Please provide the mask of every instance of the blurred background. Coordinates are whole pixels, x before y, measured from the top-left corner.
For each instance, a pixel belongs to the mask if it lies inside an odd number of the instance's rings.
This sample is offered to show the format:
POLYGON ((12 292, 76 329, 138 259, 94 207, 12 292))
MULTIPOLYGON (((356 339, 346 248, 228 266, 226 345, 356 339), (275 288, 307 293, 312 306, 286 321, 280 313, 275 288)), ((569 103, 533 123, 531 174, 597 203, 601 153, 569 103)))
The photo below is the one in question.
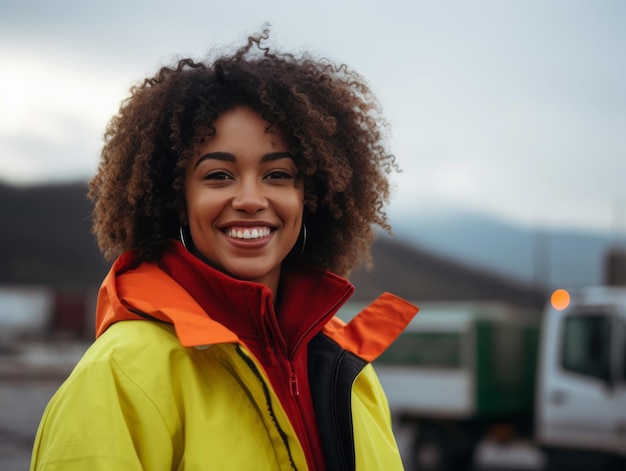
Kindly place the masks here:
MULTIPOLYGON (((618 296, 594 294, 596 301, 573 294, 590 285, 626 285, 623 267, 626 244, 626 91, 626 4, 619 0, 583 0, 372 1, 263 2, 137 1, 2 1, 0 5, 0 470, 26 469, 37 424, 47 401, 93 339, 93 308, 99 284, 107 269, 91 235, 85 183, 96 169, 104 128, 134 84, 181 57, 203 58, 213 51, 238 47, 267 21, 272 25, 270 44, 285 51, 306 51, 346 64, 364 76, 379 99, 389 124, 388 141, 403 173, 393 177, 395 189, 389 211, 394 237, 381 236, 373 246, 374 271, 357 270, 351 277, 357 292, 342 314, 348 317, 383 291, 391 291, 423 307, 414 327, 380 365, 408 469, 557 469, 546 456, 562 447, 577 450, 598 470, 615 465, 613 458, 626 450, 626 387, 626 334, 622 335, 624 305, 618 296), (587 438, 556 440, 548 449, 537 431, 543 355, 539 345, 566 346, 560 334, 575 339, 574 360, 587 350, 609 362, 610 374, 578 368, 573 377, 585 380, 582 389, 595 392, 615 420, 606 426, 614 433, 592 446, 587 438), (592 316, 609 319, 610 335, 588 323, 577 323, 571 331, 547 326, 547 312, 566 323, 568 308, 556 311, 548 300, 557 287, 572 293, 572 305, 615 306, 592 316), (438 406, 429 402, 432 391, 456 393, 438 406), (466 461, 448 463, 440 457, 451 456, 450 443, 466 461), (612 354, 594 347, 607 334, 612 354), (499 399, 520 393, 514 405, 497 405, 499 399), (606 461, 592 461, 599 450, 612 453, 606 461), (509 389, 494 386, 500 370, 509 389)), ((567 403, 568 386, 545 397, 567 403)))

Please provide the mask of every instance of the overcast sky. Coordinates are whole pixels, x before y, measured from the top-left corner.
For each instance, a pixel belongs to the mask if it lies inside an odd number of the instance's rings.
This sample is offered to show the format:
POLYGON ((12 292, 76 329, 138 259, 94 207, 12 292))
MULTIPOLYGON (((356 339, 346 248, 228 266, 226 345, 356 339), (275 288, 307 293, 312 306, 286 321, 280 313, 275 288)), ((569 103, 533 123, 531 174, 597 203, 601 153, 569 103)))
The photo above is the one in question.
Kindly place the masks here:
POLYGON ((345 63, 364 75, 377 95, 391 127, 390 146, 404 172, 394 179, 397 187, 390 210, 395 217, 410 217, 414 212, 453 207, 481 212, 526 226, 563 227, 626 233, 626 1, 612 0, 370 1, 315 0, 305 3, 298 1, 164 1, 6 0, 0 3, 0 180, 21 184, 89 178, 96 166, 105 125, 134 84, 177 57, 190 55, 200 59, 213 47, 238 46, 266 21, 272 24, 272 44, 289 51, 309 51, 345 63))

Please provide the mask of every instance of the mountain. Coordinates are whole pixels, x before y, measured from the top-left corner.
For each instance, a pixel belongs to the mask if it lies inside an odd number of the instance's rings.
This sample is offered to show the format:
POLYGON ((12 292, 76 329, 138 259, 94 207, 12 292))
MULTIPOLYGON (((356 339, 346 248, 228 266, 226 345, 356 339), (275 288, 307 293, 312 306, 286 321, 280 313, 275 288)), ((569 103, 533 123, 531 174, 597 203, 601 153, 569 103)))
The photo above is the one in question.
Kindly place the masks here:
POLYGON ((547 286, 551 288, 562 287, 571 288, 592 284, 599 284, 604 281, 605 259, 609 250, 615 243, 614 238, 609 234, 559 229, 550 230, 525 228, 480 214, 450 209, 435 212, 411 214, 407 213, 394 215, 391 224, 398 239, 426 250, 527 283, 547 286))
POLYGON ((491 302, 498 301, 528 308, 542 308, 548 295, 544 287, 521 282, 517 280, 463 263, 449 257, 443 257, 400 241, 396 238, 382 236, 375 241, 372 247, 373 271, 361 266, 351 273, 350 280, 356 288, 352 301, 370 301, 384 292, 391 292, 408 300, 415 300, 418 304, 427 301, 465 302, 469 301, 482 302, 491 302))
POLYGON ((90 204, 86 198, 87 184, 79 181, 78 183, 18 187, 0 184, 0 219, 2 226, 0 233, 0 284, 38 284, 49 285, 66 289, 81 289, 87 287, 98 286, 102 278, 106 273, 107 267, 99 253, 94 238, 90 232, 90 204))

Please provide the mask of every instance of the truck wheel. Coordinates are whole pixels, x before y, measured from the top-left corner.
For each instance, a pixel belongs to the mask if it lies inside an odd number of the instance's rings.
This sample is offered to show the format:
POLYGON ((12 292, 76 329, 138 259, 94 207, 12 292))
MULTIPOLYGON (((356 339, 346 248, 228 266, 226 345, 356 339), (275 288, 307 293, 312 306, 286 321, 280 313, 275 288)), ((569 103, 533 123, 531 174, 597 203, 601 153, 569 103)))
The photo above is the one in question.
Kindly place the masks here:
POLYGON ((452 470, 452 465, 449 447, 445 438, 445 435, 439 428, 425 425, 417 425, 416 438, 413 453, 414 470, 419 471, 447 471, 452 470))

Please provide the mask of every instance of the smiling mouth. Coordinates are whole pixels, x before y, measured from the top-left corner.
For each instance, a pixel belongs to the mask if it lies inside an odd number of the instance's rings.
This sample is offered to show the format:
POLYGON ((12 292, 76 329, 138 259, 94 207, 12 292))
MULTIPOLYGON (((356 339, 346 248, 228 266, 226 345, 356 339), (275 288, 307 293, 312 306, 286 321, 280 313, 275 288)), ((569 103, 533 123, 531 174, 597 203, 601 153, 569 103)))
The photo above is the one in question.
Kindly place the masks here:
POLYGON ((244 240, 256 240, 265 238, 269 236, 271 232, 270 227, 260 227, 230 228, 225 231, 226 235, 232 238, 244 240))

